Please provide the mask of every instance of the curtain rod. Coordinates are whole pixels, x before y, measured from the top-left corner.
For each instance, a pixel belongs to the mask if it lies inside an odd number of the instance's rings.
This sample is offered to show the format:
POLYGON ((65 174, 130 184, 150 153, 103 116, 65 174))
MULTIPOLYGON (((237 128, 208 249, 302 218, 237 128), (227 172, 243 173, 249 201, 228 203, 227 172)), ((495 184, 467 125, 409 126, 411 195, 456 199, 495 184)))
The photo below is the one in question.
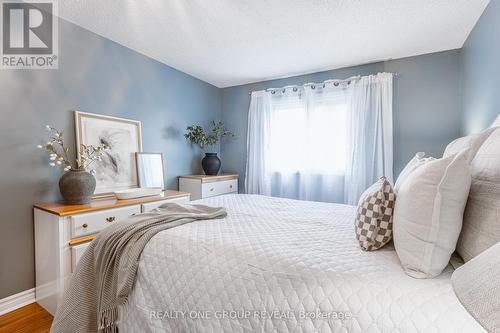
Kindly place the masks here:
MULTIPOLYGON (((360 75, 356 75, 358 76, 354 76, 344 79, 331 79, 318 83, 306 83, 302 85, 289 85, 279 88, 268 88, 263 91, 274 91, 283 90, 291 88, 295 88, 295 89, 303 87, 313 86, 320 85, 324 85, 328 83, 340 83, 349 82, 362 79, 360 75)), ((400 74, 398 73, 391 73, 396 77, 400 76, 400 74)), ((251 95, 253 91, 248 93, 248 95, 251 95)))

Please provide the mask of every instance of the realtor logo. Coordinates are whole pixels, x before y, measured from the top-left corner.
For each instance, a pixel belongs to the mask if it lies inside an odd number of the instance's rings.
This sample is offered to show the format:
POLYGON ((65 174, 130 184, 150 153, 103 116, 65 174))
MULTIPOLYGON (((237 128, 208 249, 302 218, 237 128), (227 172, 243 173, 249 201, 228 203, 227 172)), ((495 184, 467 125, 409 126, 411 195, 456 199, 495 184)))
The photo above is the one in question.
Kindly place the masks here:
POLYGON ((1 69, 58 69, 58 39, 57 4, 55 1, 47 0, 33 0, 29 1, 13 0, 3 0, 1 3, 1 16, 2 20, 1 27, 1 69))

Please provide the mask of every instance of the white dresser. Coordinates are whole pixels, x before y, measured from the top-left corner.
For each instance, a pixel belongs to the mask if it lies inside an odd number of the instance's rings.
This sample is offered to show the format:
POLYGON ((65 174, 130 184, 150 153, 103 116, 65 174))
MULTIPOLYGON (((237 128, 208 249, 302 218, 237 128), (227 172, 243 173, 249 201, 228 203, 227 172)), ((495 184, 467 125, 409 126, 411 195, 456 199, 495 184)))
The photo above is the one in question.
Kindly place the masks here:
POLYGON ((54 316, 57 304, 80 257, 98 232, 113 223, 118 223, 129 216, 154 209, 164 203, 171 202, 190 202, 190 194, 176 191, 166 191, 158 196, 126 200, 106 199, 93 200, 89 205, 66 205, 59 203, 34 205, 35 249, 36 279, 36 301, 54 316))
POLYGON ((179 177, 179 191, 187 192, 191 194, 191 200, 196 200, 225 194, 238 193, 238 174, 228 174, 216 176, 198 175, 183 176, 179 177))

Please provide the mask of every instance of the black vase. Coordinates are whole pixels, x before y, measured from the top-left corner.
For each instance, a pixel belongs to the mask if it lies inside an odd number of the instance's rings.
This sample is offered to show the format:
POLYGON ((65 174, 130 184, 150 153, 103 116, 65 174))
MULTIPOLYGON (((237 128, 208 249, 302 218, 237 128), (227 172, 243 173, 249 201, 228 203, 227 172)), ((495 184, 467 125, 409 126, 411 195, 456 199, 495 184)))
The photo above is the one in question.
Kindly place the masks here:
POLYGON ((96 185, 96 181, 93 175, 88 172, 81 170, 72 170, 67 172, 61 177, 59 181, 59 185, 60 191, 63 197, 65 204, 71 205, 86 204, 90 203, 93 194, 95 190, 96 185))
POLYGON ((202 167, 206 175, 217 175, 221 167, 221 160, 218 158, 217 153, 205 153, 205 157, 202 160, 202 167))

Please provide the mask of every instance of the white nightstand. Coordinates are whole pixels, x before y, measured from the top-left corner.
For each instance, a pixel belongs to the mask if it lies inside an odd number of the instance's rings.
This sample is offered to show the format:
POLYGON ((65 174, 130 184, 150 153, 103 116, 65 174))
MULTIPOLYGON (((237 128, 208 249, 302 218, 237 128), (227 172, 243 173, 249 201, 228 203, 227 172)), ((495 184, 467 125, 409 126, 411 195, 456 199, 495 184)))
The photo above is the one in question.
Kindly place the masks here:
POLYGON ((191 200, 196 200, 225 194, 238 193, 238 174, 225 174, 227 175, 211 176, 201 175, 179 176, 179 191, 191 193, 191 200))

